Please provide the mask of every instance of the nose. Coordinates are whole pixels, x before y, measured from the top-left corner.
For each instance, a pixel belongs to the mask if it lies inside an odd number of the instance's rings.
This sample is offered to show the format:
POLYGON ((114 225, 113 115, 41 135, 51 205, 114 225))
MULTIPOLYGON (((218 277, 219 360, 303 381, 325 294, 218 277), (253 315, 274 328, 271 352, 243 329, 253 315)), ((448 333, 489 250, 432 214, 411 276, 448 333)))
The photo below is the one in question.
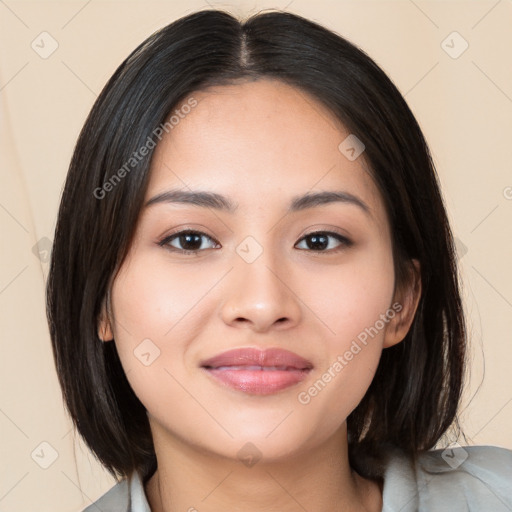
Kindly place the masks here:
POLYGON ((226 298, 221 307, 221 317, 226 324, 234 327, 249 328, 257 332, 265 332, 272 329, 288 329, 300 323, 302 313, 301 302, 294 289, 293 275, 285 264, 277 265, 274 259, 266 258, 265 251, 255 262, 247 263, 241 259, 235 262, 235 266, 228 276, 229 281, 225 290, 226 298))

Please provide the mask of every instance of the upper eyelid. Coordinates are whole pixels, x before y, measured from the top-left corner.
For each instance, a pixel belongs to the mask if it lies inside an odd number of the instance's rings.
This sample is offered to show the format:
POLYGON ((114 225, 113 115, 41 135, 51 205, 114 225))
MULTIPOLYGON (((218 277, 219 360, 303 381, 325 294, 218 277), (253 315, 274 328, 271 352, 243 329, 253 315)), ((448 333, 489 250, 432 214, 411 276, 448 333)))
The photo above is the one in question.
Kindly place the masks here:
POLYGON ((194 229, 186 228, 169 234, 163 237, 159 243, 161 245, 181 235, 186 234, 197 234, 201 236, 204 236, 210 239, 217 244, 221 245, 216 239, 216 238, 212 236, 205 232, 194 229))

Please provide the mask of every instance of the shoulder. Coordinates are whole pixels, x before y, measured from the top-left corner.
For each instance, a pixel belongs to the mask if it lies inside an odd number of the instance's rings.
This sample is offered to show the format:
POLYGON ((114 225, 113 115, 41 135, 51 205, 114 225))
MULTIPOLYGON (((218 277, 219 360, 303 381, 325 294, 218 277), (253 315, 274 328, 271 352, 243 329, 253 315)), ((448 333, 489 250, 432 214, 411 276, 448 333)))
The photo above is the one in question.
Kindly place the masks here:
POLYGON ((138 473, 134 473, 130 478, 125 478, 116 484, 96 501, 82 511, 84 512, 151 512, 146 496, 142 479, 138 473))
POLYGON ((82 511, 85 512, 98 512, 99 509, 102 512, 129 512, 130 508, 130 487, 128 479, 124 479, 117 483, 97 500, 82 511))
POLYGON ((415 510, 461 512, 471 511, 478 512, 489 510, 496 512, 512 512, 512 450, 490 446, 458 446, 450 448, 430 451, 421 453, 415 463, 399 452, 392 453, 388 459, 384 476, 384 487, 383 492, 384 512, 395 510, 406 512, 415 510))

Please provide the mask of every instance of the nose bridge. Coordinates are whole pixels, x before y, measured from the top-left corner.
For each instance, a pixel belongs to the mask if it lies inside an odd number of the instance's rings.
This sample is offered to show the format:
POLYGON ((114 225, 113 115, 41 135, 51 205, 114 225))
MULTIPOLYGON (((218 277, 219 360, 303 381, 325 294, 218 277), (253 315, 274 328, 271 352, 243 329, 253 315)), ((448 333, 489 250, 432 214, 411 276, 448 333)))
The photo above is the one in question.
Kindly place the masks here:
POLYGON ((222 315, 225 322, 234 325, 246 324, 257 330, 265 330, 274 325, 294 324, 299 321, 300 313, 300 306, 288 283, 292 272, 286 272, 287 266, 286 259, 278 251, 262 244, 252 236, 248 236, 237 245, 233 257, 233 269, 229 278, 229 286, 222 310, 222 315))

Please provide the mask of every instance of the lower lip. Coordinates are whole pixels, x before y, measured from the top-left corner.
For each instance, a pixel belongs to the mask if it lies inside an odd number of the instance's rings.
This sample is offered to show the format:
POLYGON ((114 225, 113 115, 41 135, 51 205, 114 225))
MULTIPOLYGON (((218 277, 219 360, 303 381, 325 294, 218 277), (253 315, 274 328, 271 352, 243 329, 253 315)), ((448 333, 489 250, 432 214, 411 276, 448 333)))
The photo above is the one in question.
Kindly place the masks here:
POLYGON ((304 380, 309 373, 310 369, 300 370, 243 370, 213 369, 203 368, 212 376, 223 384, 237 390, 252 394, 265 395, 272 394, 296 384, 304 380))

